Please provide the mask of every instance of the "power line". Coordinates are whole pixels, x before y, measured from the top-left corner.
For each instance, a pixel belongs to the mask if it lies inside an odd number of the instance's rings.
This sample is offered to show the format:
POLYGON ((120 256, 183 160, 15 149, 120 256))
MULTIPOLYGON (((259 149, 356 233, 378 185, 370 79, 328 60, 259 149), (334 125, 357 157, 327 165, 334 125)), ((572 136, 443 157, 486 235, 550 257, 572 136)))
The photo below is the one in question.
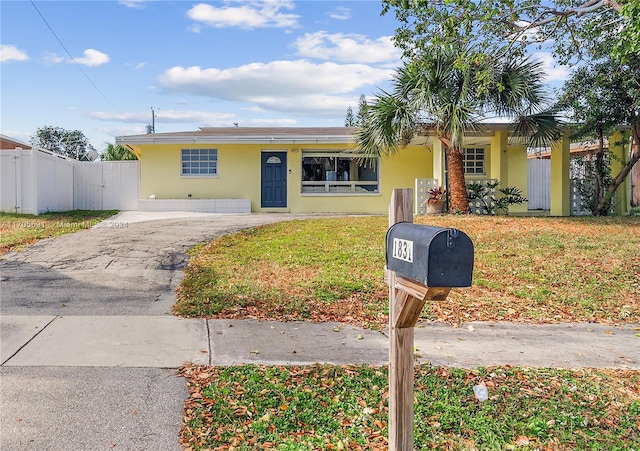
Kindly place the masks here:
POLYGON ((37 7, 33 1, 34 0, 29 0, 32 5, 40 16, 49 29, 71 60, 73 62, 83 75, 95 89, 103 98, 106 102, 110 104, 117 112, 121 112, 119 110, 106 96, 91 79, 77 62, 68 50, 62 41, 55 32, 41 12, 37 7))

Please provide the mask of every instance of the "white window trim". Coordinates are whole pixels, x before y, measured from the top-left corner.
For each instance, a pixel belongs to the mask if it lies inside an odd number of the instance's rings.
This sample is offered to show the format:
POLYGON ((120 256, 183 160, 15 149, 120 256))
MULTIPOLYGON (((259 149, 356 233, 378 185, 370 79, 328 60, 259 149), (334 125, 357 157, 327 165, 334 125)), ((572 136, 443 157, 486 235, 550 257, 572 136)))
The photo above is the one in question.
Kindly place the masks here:
POLYGON ((199 148, 180 148, 180 166, 179 168, 180 178, 191 179, 215 178, 219 178, 219 149, 215 148, 197 147, 199 148), (182 156, 184 150, 216 150, 216 170, 215 174, 184 174, 182 167, 183 163, 182 156))
MULTIPOLYGON (((376 158, 376 166, 377 180, 373 181, 362 180, 362 181, 353 180, 347 181, 330 181, 326 180, 312 181, 307 181, 301 180, 301 187, 300 192, 301 196, 310 197, 328 197, 381 196, 380 158, 376 158), (377 191, 358 191, 358 186, 366 186, 368 185, 377 185, 377 191), (303 191, 305 186, 315 188, 315 191, 303 191), (339 189, 349 189, 344 191, 337 191, 339 189), (336 191, 331 191, 332 187, 336 191)), ((313 157, 324 158, 332 157, 354 159, 353 153, 346 150, 312 149, 302 149, 302 156, 301 162, 302 166, 305 158, 313 157)))
POLYGON ((463 158, 464 172, 465 176, 479 177, 481 178, 487 176, 487 160, 488 148, 481 146, 464 146, 463 149, 463 158), (482 173, 474 172, 467 172, 466 157, 467 150, 474 150, 474 162, 481 161, 475 158, 478 149, 483 149, 482 168, 482 173))

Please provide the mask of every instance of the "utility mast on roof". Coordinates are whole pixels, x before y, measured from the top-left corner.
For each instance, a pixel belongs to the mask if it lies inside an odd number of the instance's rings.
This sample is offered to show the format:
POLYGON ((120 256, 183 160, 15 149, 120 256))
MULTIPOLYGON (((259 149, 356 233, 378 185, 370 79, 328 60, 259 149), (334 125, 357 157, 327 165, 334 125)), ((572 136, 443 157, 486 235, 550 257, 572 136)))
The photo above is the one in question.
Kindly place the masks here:
POLYGON ((155 116, 156 118, 155 112, 153 107, 149 107, 151 108, 152 117, 152 121, 151 125, 148 125, 146 126, 147 134, 151 134, 155 133, 155 116))

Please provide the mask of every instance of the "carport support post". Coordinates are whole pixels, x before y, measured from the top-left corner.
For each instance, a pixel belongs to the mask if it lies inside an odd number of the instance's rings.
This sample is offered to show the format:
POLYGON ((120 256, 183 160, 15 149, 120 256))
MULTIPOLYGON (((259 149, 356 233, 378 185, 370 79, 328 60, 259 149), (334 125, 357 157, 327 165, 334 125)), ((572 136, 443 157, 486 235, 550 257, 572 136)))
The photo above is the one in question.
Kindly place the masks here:
MULTIPOLYGON (((399 314, 407 297, 396 289, 396 273, 388 270, 389 296, 389 323, 390 343, 389 366, 389 451, 413 451, 414 439, 414 345, 414 327, 397 327, 396 318, 399 314)), ((409 189, 394 189, 392 195, 389 207, 389 227, 399 222, 413 222, 413 190, 409 189)))

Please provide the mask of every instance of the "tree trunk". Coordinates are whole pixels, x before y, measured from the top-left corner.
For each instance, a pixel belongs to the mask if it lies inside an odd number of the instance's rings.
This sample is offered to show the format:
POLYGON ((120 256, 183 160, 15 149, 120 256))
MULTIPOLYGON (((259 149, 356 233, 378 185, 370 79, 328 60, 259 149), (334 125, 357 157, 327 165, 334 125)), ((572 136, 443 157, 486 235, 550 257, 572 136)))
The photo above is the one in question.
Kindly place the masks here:
POLYGON ((631 126, 632 139, 630 159, 623 166, 618 174, 613 178, 613 182, 607 189, 605 194, 612 198, 614 195, 617 189, 624 181, 631 171, 634 165, 640 161, 640 121, 631 126))
POLYGON ((456 213, 470 213, 470 209, 467 195, 467 191, 464 171, 463 156, 459 149, 452 147, 446 147, 446 151, 449 177, 449 191, 451 202, 450 211, 456 213))

